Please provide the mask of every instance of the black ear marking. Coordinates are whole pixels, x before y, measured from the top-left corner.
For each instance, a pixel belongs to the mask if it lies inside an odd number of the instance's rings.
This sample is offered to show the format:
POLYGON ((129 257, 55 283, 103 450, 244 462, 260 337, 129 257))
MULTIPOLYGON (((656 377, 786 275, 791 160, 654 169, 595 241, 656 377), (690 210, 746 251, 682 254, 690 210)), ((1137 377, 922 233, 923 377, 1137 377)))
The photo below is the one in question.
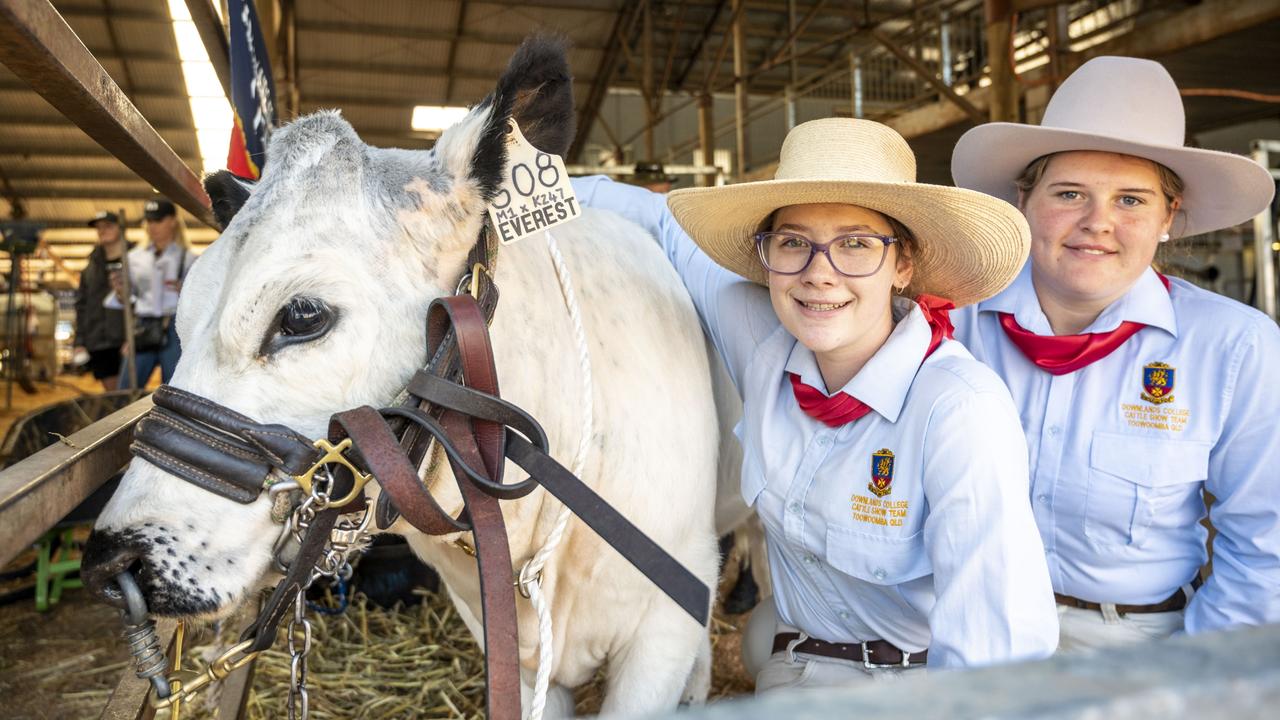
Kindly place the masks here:
POLYGON ((239 178, 227 170, 221 170, 204 177, 203 185, 212 202, 212 210, 220 230, 224 230, 250 196, 253 182, 239 178))
POLYGON ((575 120, 573 111, 572 80, 566 57, 566 40, 563 36, 535 34, 527 38, 514 53, 494 92, 481 103, 480 107, 492 106, 493 110, 483 130, 472 160, 470 173, 480 184, 483 197, 488 201, 496 193, 506 168, 507 156, 505 142, 508 117, 514 118, 531 144, 545 152, 562 155, 568 150, 574 135, 575 120))

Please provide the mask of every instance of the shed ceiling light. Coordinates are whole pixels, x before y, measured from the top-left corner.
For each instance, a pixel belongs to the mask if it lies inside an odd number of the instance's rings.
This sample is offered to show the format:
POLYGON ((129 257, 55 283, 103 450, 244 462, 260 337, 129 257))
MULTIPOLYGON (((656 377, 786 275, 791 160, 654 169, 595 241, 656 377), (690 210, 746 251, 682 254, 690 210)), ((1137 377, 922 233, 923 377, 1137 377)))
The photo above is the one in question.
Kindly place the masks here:
POLYGON ((411 127, 414 131, 439 133, 461 120, 468 113, 469 109, 465 107, 451 106, 415 106, 411 117, 411 127))
MULTIPOLYGON (((184 0, 168 0, 168 4, 195 127, 203 173, 210 173, 225 167, 231 133, 234 122, 231 108, 184 0)), ((216 9, 221 3, 214 3, 216 9)))

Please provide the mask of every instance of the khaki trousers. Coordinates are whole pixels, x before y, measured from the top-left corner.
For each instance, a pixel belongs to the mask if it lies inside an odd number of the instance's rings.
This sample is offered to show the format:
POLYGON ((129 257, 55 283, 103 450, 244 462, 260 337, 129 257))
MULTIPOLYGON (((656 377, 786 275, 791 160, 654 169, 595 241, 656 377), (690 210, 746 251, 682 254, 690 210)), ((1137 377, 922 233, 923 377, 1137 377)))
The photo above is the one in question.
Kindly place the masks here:
MULTIPOLYGON (((1129 613, 1122 615, 1117 611, 1114 604, 1104 603, 1101 610, 1087 610, 1058 604, 1060 632, 1059 652, 1070 652, 1136 644, 1162 639, 1182 630, 1184 626, 1184 610, 1159 613, 1129 613)), ((1189 584, 1182 587, 1189 603, 1196 590, 1189 584)))

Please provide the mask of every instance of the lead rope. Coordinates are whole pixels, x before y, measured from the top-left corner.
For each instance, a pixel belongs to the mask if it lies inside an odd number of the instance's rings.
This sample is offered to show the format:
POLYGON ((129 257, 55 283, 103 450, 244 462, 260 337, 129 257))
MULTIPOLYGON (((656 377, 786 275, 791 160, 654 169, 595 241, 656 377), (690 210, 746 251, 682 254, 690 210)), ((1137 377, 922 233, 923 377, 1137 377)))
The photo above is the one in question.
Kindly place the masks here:
MULTIPOLYGON (((561 542, 571 515, 569 508, 562 504, 553 529, 538 552, 520 570, 518 586, 521 594, 528 598, 537 614, 539 635, 539 660, 532 701, 530 707, 530 720, 542 720, 554 657, 550 600, 541 590, 541 573, 550 556, 561 542)), ((570 272, 552 234, 545 231, 546 241, 569 313, 578 347, 578 357, 583 383, 583 426, 572 469, 574 476, 582 476, 593 433, 593 384, 589 351, 570 272)))

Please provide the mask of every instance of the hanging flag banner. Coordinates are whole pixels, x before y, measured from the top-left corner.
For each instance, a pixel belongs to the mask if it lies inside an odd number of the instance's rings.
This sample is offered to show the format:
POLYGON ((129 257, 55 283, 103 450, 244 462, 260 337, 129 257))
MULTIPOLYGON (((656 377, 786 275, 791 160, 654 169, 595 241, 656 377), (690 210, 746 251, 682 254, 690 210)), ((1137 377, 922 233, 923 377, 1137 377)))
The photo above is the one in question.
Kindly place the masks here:
POLYGON ((227 164, 228 170, 240 177, 253 180, 259 179, 265 161, 266 144, 277 123, 274 83, 267 48, 254 5, 253 0, 228 0, 231 98, 234 120, 227 164))

